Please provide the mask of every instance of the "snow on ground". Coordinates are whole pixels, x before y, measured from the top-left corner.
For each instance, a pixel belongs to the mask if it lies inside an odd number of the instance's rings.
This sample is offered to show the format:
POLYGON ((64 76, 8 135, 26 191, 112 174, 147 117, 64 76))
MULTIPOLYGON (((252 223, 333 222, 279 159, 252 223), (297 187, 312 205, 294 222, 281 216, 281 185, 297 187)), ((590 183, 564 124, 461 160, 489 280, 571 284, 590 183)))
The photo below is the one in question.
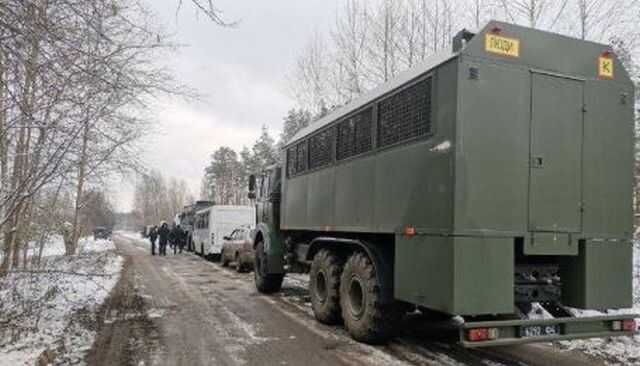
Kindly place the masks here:
POLYGON ((83 253, 95 253, 107 251, 114 251, 116 248, 114 244, 111 240, 99 239, 94 240, 93 238, 84 238, 79 241, 78 248, 78 252, 82 254, 83 253))
POLYGON ((77 256, 63 256, 64 246, 60 237, 52 237, 46 248, 46 255, 40 267, 29 272, 13 272, 0 280, 0 366, 35 365, 39 357, 44 353, 50 356, 49 361, 56 365, 82 365, 85 352, 90 349, 95 336, 94 325, 96 312, 118 281, 124 260, 114 252, 115 247, 111 241, 85 238, 80 241, 77 256))
POLYGON ((116 231, 116 234, 120 236, 133 241, 137 244, 139 245, 141 244, 148 247, 150 246, 150 242, 148 238, 144 238, 138 233, 133 232, 129 231, 116 231))

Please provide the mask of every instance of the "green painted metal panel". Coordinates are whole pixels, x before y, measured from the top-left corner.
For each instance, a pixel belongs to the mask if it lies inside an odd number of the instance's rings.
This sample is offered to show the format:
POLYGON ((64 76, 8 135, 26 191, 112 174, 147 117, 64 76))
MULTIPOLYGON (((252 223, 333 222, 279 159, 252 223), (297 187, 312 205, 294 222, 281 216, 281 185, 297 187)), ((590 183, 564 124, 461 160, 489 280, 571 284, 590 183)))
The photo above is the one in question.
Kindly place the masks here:
POLYGON ((303 227, 307 222, 307 214, 308 176, 301 176, 294 179, 287 179, 283 180, 283 193, 282 206, 281 210, 282 214, 281 228, 285 229, 297 227, 303 227))
POLYGON ((467 234, 482 234, 486 232, 527 232, 527 222, 528 156, 530 108, 530 75, 528 71, 491 62, 463 58, 460 67, 459 78, 459 120, 456 132, 457 136, 455 168, 455 232, 467 234), (477 70, 477 79, 468 77, 472 69, 477 70))
POLYGON ((632 204, 633 170, 633 107, 634 101, 633 90, 619 84, 603 80, 591 80, 586 82, 585 93, 586 112, 584 122, 583 205, 583 229, 585 236, 629 238, 632 234, 633 220, 632 204))
POLYGON ((307 211, 305 216, 307 223, 311 222, 328 229, 332 229, 335 223, 334 215, 335 189, 335 169, 323 169, 314 174, 310 174, 307 178, 307 190, 314 193, 307 195, 307 211))
POLYGON ((351 160, 347 163, 339 164, 336 168, 335 174, 336 178, 335 212, 336 222, 341 223, 341 226, 350 228, 355 231, 364 231, 369 230, 373 225, 373 215, 375 183, 374 185, 374 156, 370 155, 367 157, 351 160))
POLYGON ((567 255, 578 255, 579 249, 578 241, 574 239, 567 233, 533 233, 529 239, 525 241, 523 251, 525 255, 558 255, 562 256, 567 255))
POLYGON ((567 257, 564 261, 561 270, 561 276, 565 285, 563 287, 563 304, 579 308, 596 309, 624 308, 632 306, 632 273, 633 251, 631 242, 589 240, 580 244, 580 253, 578 257, 567 257))
POLYGON ((454 270, 453 266, 454 260, 453 239, 448 237, 426 236, 418 236, 410 238, 396 235, 394 275, 394 292, 397 299, 425 306, 429 308, 451 313, 455 313, 454 304, 454 270))
POLYGON ((512 313, 514 308, 514 293, 513 288, 514 266, 514 249, 513 240, 508 238, 471 238, 459 237, 453 239, 455 260, 453 266, 455 271, 454 282, 454 309, 456 314, 501 314, 512 313))
POLYGON ((419 143, 380 153, 377 157, 376 164, 374 207, 374 224, 377 232, 393 232, 405 226, 412 226, 431 230, 438 229, 449 229, 451 224, 451 200, 452 194, 450 153, 434 153, 430 151, 434 144, 419 143))
POLYGON ((582 129, 583 99, 583 82, 544 74, 532 73, 532 82, 531 152, 529 224, 532 231, 563 232, 580 232, 581 227, 582 129))
POLYGON ((395 296, 399 299, 437 310, 457 314, 501 314, 513 312, 513 243, 511 239, 481 238, 460 238, 429 236, 419 236, 408 238, 397 234, 396 239, 395 270, 394 282, 395 296))

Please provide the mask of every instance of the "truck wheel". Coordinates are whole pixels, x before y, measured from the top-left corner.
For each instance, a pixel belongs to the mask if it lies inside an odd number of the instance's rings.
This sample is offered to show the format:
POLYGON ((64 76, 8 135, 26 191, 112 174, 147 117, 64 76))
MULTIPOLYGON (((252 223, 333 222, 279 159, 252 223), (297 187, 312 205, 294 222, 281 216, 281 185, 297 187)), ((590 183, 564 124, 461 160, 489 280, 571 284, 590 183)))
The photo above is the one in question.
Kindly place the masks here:
POLYGON ((327 324, 335 324, 340 322, 341 318, 340 295, 340 277, 343 269, 344 261, 334 253, 326 249, 322 249, 314 257, 311 265, 309 286, 312 308, 316 319, 322 323, 327 324))
POLYGON ((221 259, 222 257, 221 263, 222 267, 226 267, 228 266, 230 262, 228 258, 225 256, 224 249, 221 254, 221 259))
POLYGON ((262 293, 268 294, 278 292, 281 288, 284 277, 284 274, 270 274, 266 273, 266 262, 267 258, 264 252, 264 246, 263 242, 258 242, 256 246, 255 257, 255 266, 254 277, 257 290, 262 293))
POLYGON ((381 304, 380 284, 373 264, 368 256, 361 252, 356 252, 347 260, 341 277, 340 290, 340 300, 345 327, 350 334, 355 340, 367 343, 383 343, 392 337, 394 331, 402 316, 402 309, 394 304, 385 305, 381 304))

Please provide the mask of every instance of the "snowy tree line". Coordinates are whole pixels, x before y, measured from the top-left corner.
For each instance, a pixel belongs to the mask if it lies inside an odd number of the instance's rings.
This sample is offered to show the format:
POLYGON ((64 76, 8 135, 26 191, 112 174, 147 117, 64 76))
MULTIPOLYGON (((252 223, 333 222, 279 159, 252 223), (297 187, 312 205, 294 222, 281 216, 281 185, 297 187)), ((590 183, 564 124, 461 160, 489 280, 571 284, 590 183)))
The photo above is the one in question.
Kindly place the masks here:
MULTIPOLYGON (((640 28, 638 24, 640 13, 640 0, 387 0, 347 0, 337 14, 333 27, 327 34, 315 33, 301 51, 289 75, 291 93, 301 107, 314 113, 318 113, 346 104, 376 86, 423 61, 431 55, 450 50, 452 37, 461 29, 479 30, 488 20, 495 19, 563 34, 573 37, 611 45, 627 68, 636 84, 640 86, 640 68, 638 64, 640 48, 640 28)), ((635 196, 640 198, 640 147, 636 144, 635 196)), ((640 216, 640 199, 635 199, 635 213, 640 216)), ((636 119, 636 136, 640 131, 640 125, 636 119)), ((636 105, 640 100, 640 93, 636 93, 636 105)))
POLYGON ((290 74, 291 90, 301 107, 317 113, 323 109, 343 105, 365 92, 423 61, 428 57, 439 52, 450 50, 452 37, 463 28, 477 30, 492 18, 568 35, 574 37, 612 45, 634 73, 634 78, 638 79, 636 60, 640 44, 640 30, 637 26, 637 20, 640 15, 640 0, 445 0, 347 0, 337 14, 334 25, 328 34, 315 33, 301 52, 290 74))
POLYGON ((185 206, 194 202, 194 198, 188 188, 186 181, 180 179, 172 178, 167 179, 158 170, 153 170, 138 176, 135 186, 133 208, 133 214, 135 223, 137 227, 148 225, 158 225, 161 221, 172 222, 175 214, 181 212, 185 206))

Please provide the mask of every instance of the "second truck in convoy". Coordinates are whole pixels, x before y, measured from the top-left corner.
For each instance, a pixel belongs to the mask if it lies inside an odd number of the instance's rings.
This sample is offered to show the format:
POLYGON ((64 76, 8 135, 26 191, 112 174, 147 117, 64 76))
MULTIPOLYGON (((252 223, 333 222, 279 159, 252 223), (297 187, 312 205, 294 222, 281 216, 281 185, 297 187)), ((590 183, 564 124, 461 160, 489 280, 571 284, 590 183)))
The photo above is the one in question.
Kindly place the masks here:
POLYGON ((632 334, 637 330, 633 315, 607 315, 576 319, 573 309, 630 308, 632 291, 632 193, 634 86, 618 57, 607 46, 493 21, 476 35, 462 31, 454 40, 453 52, 437 56, 298 132, 284 147, 283 163, 250 178, 250 197, 256 198, 255 279, 258 290, 265 293, 279 291, 286 271, 310 271, 310 295, 315 318, 326 324, 342 322, 355 340, 378 343, 392 337, 395 323, 409 309, 461 315, 460 342, 469 347, 632 334), (551 317, 530 320, 522 316, 539 303, 551 317))

